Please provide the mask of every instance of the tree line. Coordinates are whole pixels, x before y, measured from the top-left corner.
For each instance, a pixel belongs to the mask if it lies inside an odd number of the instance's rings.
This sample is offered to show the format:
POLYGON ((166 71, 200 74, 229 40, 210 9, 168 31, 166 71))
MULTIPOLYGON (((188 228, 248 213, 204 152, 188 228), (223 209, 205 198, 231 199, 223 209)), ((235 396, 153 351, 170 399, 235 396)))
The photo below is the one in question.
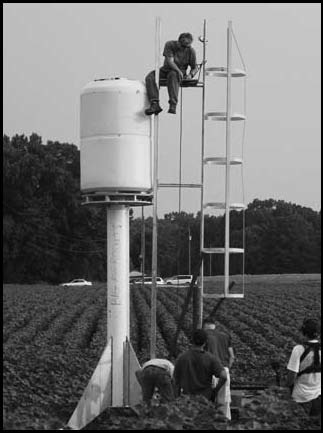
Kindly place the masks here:
MULTIPOLYGON (((43 145, 41 137, 34 133, 28 137, 24 135, 3 136, 3 278, 5 283, 28 283, 45 282, 58 283, 78 277, 96 281, 106 281, 106 222, 104 207, 83 206, 80 190, 80 152, 74 144, 49 141, 43 145)), ((230 211, 230 247, 245 247, 244 263, 242 254, 230 254, 230 274, 238 274, 243 271, 248 274, 303 273, 321 273, 321 213, 306 207, 280 200, 269 199, 265 200, 254 199, 244 211, 230 211)), ((158 274, 163 277, 192 272, 199 261, 200 249, 200 213, 171 212, 158 219, 158 274)), ((141 270, 142 263, 141 242, 143 223, 145 235, 145 272, 149 275, 151 271, 152 229, 152 218, 134 218, 130 209, 130 257, 131 269, 141 270)), ((224 216, 206 215, 204 247, 224 247, 225 224, 224 216)), ((210 257, 205 265, 205 275, 223 275, 224 254, 215 254, 210 257)))

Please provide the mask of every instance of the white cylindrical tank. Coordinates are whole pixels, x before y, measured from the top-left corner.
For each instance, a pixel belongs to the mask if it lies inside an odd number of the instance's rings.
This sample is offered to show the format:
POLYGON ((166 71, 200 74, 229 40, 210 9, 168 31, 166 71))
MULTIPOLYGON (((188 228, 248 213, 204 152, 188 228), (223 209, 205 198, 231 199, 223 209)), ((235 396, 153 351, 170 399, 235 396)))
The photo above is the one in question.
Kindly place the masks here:
POLYGON ((150 117, 146 116, 144 111, 148 104, 145 86, 143 82, 121 78, 113 78, 90 82, 83 89, 81 95, 80 120, 80 152, 81 174, 81 192, 110 192, 117 191, 146 192, 152 189, 150 123, 150 117))

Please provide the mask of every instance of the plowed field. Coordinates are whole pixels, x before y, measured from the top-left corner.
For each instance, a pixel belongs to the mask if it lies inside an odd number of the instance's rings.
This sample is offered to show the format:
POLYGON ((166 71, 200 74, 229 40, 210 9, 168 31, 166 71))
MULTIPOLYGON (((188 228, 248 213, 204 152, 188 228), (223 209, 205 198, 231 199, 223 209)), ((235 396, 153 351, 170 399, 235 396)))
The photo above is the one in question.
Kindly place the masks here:
MULTIPOLYGON (((4 285, 3 290, 4 329, 3 333, 4 409, 4 429, 26 429, 55 428, 67 422, 77 403, 98 361, 106 342, 106 286, 101 282, 90 287, 78 288, 66 288, 44 285, 4 285)), ((246 277, 245 299, 226 299, 219 309, 217 319, 223 329, 231 334, 236 357, 236 361, 231 372, 233 384, 272 384, 275 377, 270 365, 271 359, 279 359, 285 368, 292 347, 300 340, 299 328, 304 316, 321 317, 321 275, 283 276, 246 277)), ((186 288, 160 287, 158 291, 157 320, 157 357, 168 355, 171 340, 176 329, 181 308, 186 292, 186 288)), ((147 360, 149 355, 150 320, 150 288, 131 287, 131 341, 141 363, 147 360)), ((190 308, 179 337, 178 347, 181 352, 188 347, 192 324, 192 313, 190 308)), ((206 299, 204 303, 204 316, 208 315, 217 301, 206 299)))

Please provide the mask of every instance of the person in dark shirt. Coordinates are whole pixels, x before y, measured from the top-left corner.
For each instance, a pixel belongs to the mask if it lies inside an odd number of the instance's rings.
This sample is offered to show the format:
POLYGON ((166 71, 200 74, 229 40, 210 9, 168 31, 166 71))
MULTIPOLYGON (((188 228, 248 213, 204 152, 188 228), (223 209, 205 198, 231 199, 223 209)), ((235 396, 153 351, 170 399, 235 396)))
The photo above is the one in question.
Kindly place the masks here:
POLYGON ((224 367, 231 368, 234 361, 234 353, 233 349, 230 335, 226 333, 220 331, 216 329, 216 325, 215 321, 211 318, 206 318, 203 323, 203 328, 207 334, 207 342, 206 349, 213 354, 218 357, 220 361, 224 367))
MULTIPOLYGON (((178 96, 180 83, 183 79, 191 79, 196 73, 198 69, 196 62, 196 52, 191 46, 194 37, 189 33, 181 33, 177 41, 170 41, 166 42, 163 53, 164 57, 165 57, 163 66, 160 68, 159 75, 160 79, 167 79, 167 85, 169 97, 169 108, 168 113, 176 114, 176 108, 178 100, 178 96), (187 74, 188 67, 190 67, 190 72, 187 74)), ((151 106, 145 110, 145 115, 159 114, 162 110, 159 104, 159 91, 156 84, 155 71, 151 71, 145 78, 148 97, 151 106)))
MULTIPOLYGON (((221 406, 224 414, 230 421, 231 417, 230 401, 231 403, 230 380, 230 374, 229 370, 233 364, 234 356, 230 335, 216 329, 216 322, 211 318, 206 318, 203 323, 203 328, 207 334, 207 341, 206 350, 207 350, 218 358, 226 370, 227 380, 225 385, 217 395, 216 403, 221 406)), ((217 379, 213 377, 213 386, 216 386, 217 379)))
POLYGON ((193 344, 191 348, 179 356, 175 363, 174 375, 175 391, 177 396, 181 394, 202 395, 211 401, 215 392, 216 395, 227 379, 225 370, 217 358, 210 353, 204 350, 205 345, 207 341, 207 335, 205 331, 200 328, 193 333, 193 344), (219 378, 218 383, 215 389, 212 389, 212 377, 213 375, 219 378))

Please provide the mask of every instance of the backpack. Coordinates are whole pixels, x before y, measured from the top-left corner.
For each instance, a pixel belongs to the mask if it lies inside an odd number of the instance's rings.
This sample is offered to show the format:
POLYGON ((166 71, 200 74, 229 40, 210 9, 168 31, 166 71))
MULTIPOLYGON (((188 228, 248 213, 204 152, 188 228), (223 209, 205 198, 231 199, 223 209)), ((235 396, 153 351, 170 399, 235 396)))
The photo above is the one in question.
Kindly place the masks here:
POLYGON ((304 374, 312 373, 321 372, 321 364, 320 360, 319 351, 321 347, 320 343, 318 342, 312 343, 314 342, 308 342, 303 346, 305 346, 305 350, 301 356, 300 359, 300 364, 312 350, 313 352, 314 350, 314 355, 312 364, 301 371, 297 373, 297 377, 299 377, 304 374))

